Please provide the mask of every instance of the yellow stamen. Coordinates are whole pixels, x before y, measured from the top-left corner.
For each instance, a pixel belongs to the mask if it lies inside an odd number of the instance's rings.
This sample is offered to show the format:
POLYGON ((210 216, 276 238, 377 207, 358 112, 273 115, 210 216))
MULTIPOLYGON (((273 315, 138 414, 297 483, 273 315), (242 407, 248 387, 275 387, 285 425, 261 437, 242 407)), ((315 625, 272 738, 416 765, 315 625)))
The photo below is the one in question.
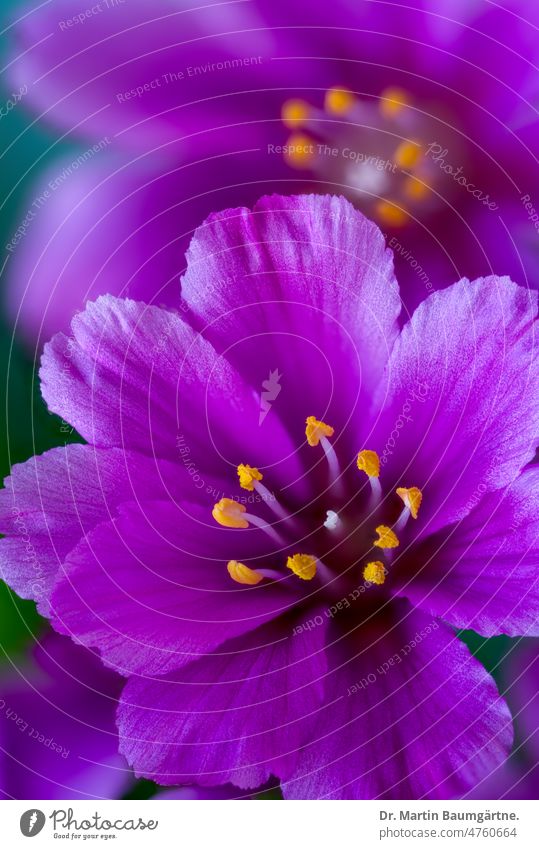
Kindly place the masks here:
POLYGON ((364 471, 369 477, 374 477, 378 478, 380 473, 380 460, 378 455, 375 451, 367 450, 363 450, 359 452, 357 459, 357 466, 360 471, 364 471))
POLYGON ((286 146, 285 158, 292 167, 301 168, 309 168, 315 156, 314 144, 311 138, 304 134, 296 133, 289 137, 286 146))
POLYGON ((345 114, 351 110, 355 104, 355 97, 348 89, 335 87, 327 90, 325 97, 324 106, 326 111, 335 114, 341 115, 345 114))
POLYGON ((410 176, 405 180, 403 188, 406 195, 413 200, 421 200, 427 195, 430 189, 429 184, 414 177, 410 176))
POLYGON ((373 584, 381 585, 385 582, 386 574, 386 570, 384 564, 379 561, 368 562, 363 571, 363 576, 366 581, 373 584))
POLYGON ((322 437, 331 437, 334 433, 334 428, 321 421, 317 420, 314 416, 309 416, 306 420, 306 426, 305 433, 309 445, 313 447, 318 445, 322 437))
POLYGON ((246 512, 246 507, 233 499, 223 498, 213 506, 212 517, 221 525, 225 527, 236 528, 248 528, 249 522, 241 515, 246 512))
POLYGON ((310 113, 310 106, 306 101, 299 99, 289 99, 283 104, 281 112, 282 121, 287 128, 291 129, 295 129, 309 117, 310 113))
POLYGON ((381 114, 386 118, 392 118, 399 114, 410 102, 408 95, 403 89, 396 87, 388 87, 381 93, 379 107, 381 114))
POLYGON ((374 540, 373 545, 382 549, 389 549, 399 547, 399 540, 393 530, 387 526, 383 525, 379 525, 376 529, 376 533, 378 534, 378 539, 374 540))
POLYGON ((240 464, 237 468, 237 474, 238 472, 240 486, 245 489, 252 492, 254 489, 254 485, 255 481, 262 481, 263 476, 257 468, 244 464, 240 464))
POLYGON ((317 562, 314 556, 306 554, 294 554, 293 556, 289 556, 287 560, 287 568, 291 570, 296 575, 303 580, 311 580, 316 575, 317 562))
POLYGON ((242 563, 235 560, 230 560, 227 565, 227 569, 230 576, 234 581, 240 584, 255 586, 263 580, 263 576, 254 570, 242 563))
POLYGON ((403 208, 399 207, 387 200, 379 200, 375 206, 375 213, 380 223, 389 226, 400 227, 407 223, 409 219, 409 215, 403 208))
POLYGON ((400 487, 396 489, 396 493, 403 501, 405 505, 410 511, 410 513, 415 520, 417 518, 422 499, 422 493, 420 489, 416 487, 406 488, 400 487))
POLYGON ((399 167, 408 169, 413 168, 421 157, 421 148, 419 144, 414 142, 404 141, 398 145, 393 157, 394 161, 399 167))

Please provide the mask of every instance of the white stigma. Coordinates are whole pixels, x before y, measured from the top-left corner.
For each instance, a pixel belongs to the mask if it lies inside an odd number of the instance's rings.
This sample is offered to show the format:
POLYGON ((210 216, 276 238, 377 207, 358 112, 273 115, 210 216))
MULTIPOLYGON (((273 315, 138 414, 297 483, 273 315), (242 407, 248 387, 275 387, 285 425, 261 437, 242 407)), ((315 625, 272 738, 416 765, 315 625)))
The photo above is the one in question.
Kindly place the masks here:
POLYGON ((335 530, 340 524, 340 519, 338 513, 332 510, 328 510, 326 515, 327 517, 324 523, 324 527, 325 527, 329 530, 335 530))

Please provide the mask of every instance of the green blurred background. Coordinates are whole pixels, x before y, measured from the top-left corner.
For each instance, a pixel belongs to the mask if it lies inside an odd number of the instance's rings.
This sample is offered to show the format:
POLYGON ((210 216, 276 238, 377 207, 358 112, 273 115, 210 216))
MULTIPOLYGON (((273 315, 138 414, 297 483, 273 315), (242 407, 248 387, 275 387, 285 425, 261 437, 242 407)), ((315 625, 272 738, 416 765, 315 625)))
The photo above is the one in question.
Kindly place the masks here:
MULTIPOLYGON (((0 242, 3 254, 1 268, 2 297, 0 319, 0 345, 2 400, 2 427, 0 439, 0 468, 3 479, 9 472, 12 465, 58 444, 59 431, 40 399, 37 376, 37 364, 33 362, 32 352, 25 349, 13 334, 12 322, 6 316, 6 282, 10 273, 10 255, 5 248, 26 213, 25 200, 42 168, 70 145, 59 143, 53 133, 33 122, 35 118, 27 113, 22 103, 18 103, 12 111, 0 120, 0 242)), ((40 632, 42 625, 33 603, 20 601, 0 580, 0 642, 3 663, 9 657, 16 658, 40 632)), ((0 49, 1 67, 5 71, 10 43, 10 22, 18 11, 24 9, 26 4, 12 0, 3 0, 1 14, 2 39, 0 49)), ((13 94, 2 73, 0 101, 4 102, 13 94)))

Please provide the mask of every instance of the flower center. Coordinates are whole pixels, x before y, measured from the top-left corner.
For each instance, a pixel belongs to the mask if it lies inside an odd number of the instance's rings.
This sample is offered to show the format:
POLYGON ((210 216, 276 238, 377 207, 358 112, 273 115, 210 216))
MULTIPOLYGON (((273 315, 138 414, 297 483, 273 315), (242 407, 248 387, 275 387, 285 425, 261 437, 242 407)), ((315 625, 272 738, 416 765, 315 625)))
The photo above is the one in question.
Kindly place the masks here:
POLYGON ((323 490, 336 502, 319 507, 317 497, 311 502, 318 507, 298 511, 292 516, 262 482, 264 475, 258 468, 242 463, 237 468, 240 487, 250 492, 256 491, 264 505, 278 517, 277 527, 265 518, 248 512, 244 504, 232 498, 223 498, 213 506, 212 517, 223 527, 245 529, 252 525, 263 531, 284 553, 280 563, 268 564, 268 568, 253 568, 234 559, 227 562, 227 569, 232 580, 245 585, 255 585, 264 580, 281 580, 290 576, 287 570, 302 581, 317 580, 323 587, 342 587, 342 575, 351 571, 357 584, 358 571, 369 586, 382 586, 390 573, 393 557, 410 518, 417 519, 423 493, 416 487, 398 487, 395 493, 402 501, 402 509, 393 522, 379 520, 394 509, 382 503, 382 487, 380 481, 380 459, 375 451, 364 449, 357 454, 357 469, 368 477, 370 494, 367 504, 358 510, 357 491, 347 499, 343 498, 343 480, 339 460, 330 439, 334 434, 334 428, 310 415, 306 421, 305 435, 308 445, 315 449, 320 445, 326 457, 329 486, 323 490), (309 539, 313 547, 306 551, 299 548, 298 540, 309 539))
POLYGON ((333 88, 326 92, 323 109, 300 99, 289 99, 282 106, 282 121, 292 131, 285 147, 285 159, 293 168, 313 170, 322 180, 345 186, 353 201, 360 195, 366 214, 384 226, 402 227, 420 210, 429 209, 438 202, 436 190, 441 178, 441 171, 427 154, 427 147, 440 133, 439 125, 434 130, 432 118, 413 106, 410 94, 401 88, 391 87, 384 90, 377 101, 358 98, 346 88, 333 88))

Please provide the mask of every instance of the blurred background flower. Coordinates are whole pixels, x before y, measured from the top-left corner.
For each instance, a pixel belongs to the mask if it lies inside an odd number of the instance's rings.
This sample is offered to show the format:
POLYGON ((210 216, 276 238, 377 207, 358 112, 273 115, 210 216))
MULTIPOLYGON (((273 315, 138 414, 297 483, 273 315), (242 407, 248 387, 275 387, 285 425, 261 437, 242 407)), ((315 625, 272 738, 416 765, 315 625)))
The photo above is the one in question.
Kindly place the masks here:
POLYGON ((133 783, 132 774, 124 759, 118 754, 117 736, 114 717, 123 679, 106 669, 92 653, 74 645, 70 639, 49 633, 36 643, 29 657, 22 663, 4 672, 0 701, 0 740, 2 747, 0 770, 0 798, 35 799, 59 799, 112 798, 121 797, 133 783))
POLYGON ((502 6, 484 0, 401 3, 339 0, 335 3, 231 2, 194 6, 169 0, 120 1, 90 14, 83 0, 55 0, 22 17, 13 27, 8 76, 15 91, 25 91, 22 104, 42 126, 56 129, 56 140, 80 141, 80 148, 56 159, 28 195, 10 248, 8 308, 31 343, 40 346, 89 298, 104 292, 127 294, 160 304, 175 305, 185 248, 194 227, 213 209, 252 204, 255 198, 272 190, 344 193, 386 230, 396 252, 398 278, 407 280, 406 304, 411 304, 464 275, 509 274, 518 282, 537 284, 536 255, 537 235, 522 197, 533 195, 537 150, 538 43, 535 37, 539 11, 522 0, 502 6))
MULTIPOLYGON (((455 2, 451 0, 336 0, 332 3, 228 2, 212 5, 178 0, 106 0, 92 5, 80 0, 54 0, 46 4, 7 0, 2 5, 4 85, 0 104, 2 299, 0 346, 4 410, 0 456, 2 475, 32 454, 80 439, 67 424, 46 412, 36 390, 35 366, 44 342, 88 299, 106 291, 169 306, 177 305, 179 276, 185 271, 184 252, 193 231, 210 211, 252 202, 267 192, 341 191, 382 226, 393 249, 407 307, 462 275, 509 274, 520 284, 538 286, 539 193, 537 105, 538 99, 539 8, 525 0, 455 2)), ((36 609, 0 585, 0 699, 21 699, 29 718, 49 697, 52 715, 63 709, 57 682, 69 674, 68 650, 53 652, 36 609)), ((471 633, 465 639, 507 694, 517 727, 516 751, 504 769, 476 790, 486 798, 537 793, 537 664, 521 660, 537 652, 536 641, 526 641, 521 650, 505 637, 486 641, 471 633)), ((25 749, 35 766, 10 768, 24 737, 9 726, 0 733, 4 793, 30 797, 38 791, 56 793, 53 752, 25 749)), ((79 728, 85 714, 77 714, 94 660, 80 649, 80 679, 65 708, 79 728)), ((157 788, 125 776, 113 786, 109 768, 105 794, 151 796, 157 788)), ((65 784, 92 796, 90 773, 70 777, 66 766, 65 784)), ((110 705, 107 695, 98 698, 105 716, 110 705)), ((103 747, 108 749, 112 739, 104 732, 103 747)))

